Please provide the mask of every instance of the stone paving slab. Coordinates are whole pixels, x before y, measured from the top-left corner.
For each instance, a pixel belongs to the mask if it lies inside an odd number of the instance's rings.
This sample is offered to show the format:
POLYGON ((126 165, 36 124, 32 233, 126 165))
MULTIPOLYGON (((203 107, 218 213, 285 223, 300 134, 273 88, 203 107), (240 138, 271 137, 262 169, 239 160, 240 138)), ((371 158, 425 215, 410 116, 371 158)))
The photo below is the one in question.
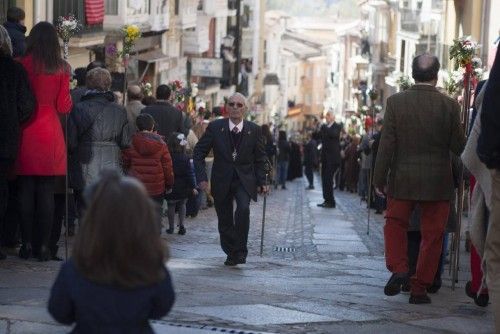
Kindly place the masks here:
POLYGON ((233 305, 223 306, 201 307, 189 307, 179 309, 185 312, 212 316, 230 321, 234 321, 250 325, 286 324, 303 323, 334 321, 338 320, 332 317, 321 316, 316 314, 297 311, 268 305, 257 304, 251 305, 233 305))
POLYGON ((341 241, 337 241, 329 244, 317 244, 317 248, 319 252, 344 253, 355 254, 368 254, 369 252, 365 245, 361 242, 341 241))
POLYGON ((440 317, 440 318, 417 320, 419 321, 413 321, 407 322, 410 324, 423 327, 434 330, 437 329, 446 330, 455 333, 461 333, 467 334, 471 333, 478 334, 494 333, 494 327, 492 323, 485 321, 485 319, 471 319, 459 317, 440 317))
POLYGON ((332 305, 326 305, 322 303, 310 302, 299 302, 297 303, 292 303, 278 304, 278 306, 285 307, 305 312, 313 313, 326 316, 335 318, 339 321, 348 321, 359 322, 372 321, 381 319, 381 317, 374 314, 369 313, 365 312, 342 306, 332 305))

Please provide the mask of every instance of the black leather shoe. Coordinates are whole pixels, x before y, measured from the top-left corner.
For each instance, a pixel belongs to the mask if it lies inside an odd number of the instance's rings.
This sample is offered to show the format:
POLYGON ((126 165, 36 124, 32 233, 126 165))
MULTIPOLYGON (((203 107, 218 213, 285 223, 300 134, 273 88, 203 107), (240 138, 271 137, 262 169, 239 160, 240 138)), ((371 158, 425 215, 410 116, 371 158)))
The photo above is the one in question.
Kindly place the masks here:
POLYGON ((230 257, 227 257, 226 262, 225 260, 224 265, 229 266, 236 266, 238 264, 237 260, 234 259, 230 257))
POLYGON ((180 235, 184 235, 186 234, 186 230, 184 226, 180 226, 179 229, 178 234, 180 235))
POLYGON ((401 287, 407 283, 408 282, 408 278, 406 273, 393 273, 389 280, 388 281, 384 289, 384 291, 385 295, 389 296, 393 296, 399 294, 401 291, 401 287))
POLYGON ((173 234, 174 230, 174 229, 175 228, 171 227, 167 229, 166 232, 168 234, 173 234))
POLYGON ((27 243, 22 245, 19 251, 19 257, 26 260, 30 258, 32 255, 32 248, 31 244, 27 243))
POLYGON ((442 280, 440 279, 435 279, 432 285, 426 289, 427 292, 433 294, 437 293, 441 287, 442 285, 442 280))
POLYGON ((474 300, 475 304, 481 307, 485 307, 488 306, 489 300, 489 294, 487 293, 482 293, 474 297, 474 300))
POLYGON ((429 304, 431 303, 431 299, 426 295, 416 295, 418 296, 411 295, 409 299, 409 303, 412 304, 429 304))
POLYGON ((246 257, 244 256, 239 256, 241 257, 237 257, 236 262, 238 264, 245 264, 246 262, 246 257))
POLYGON ((336 207, 335 203, 323 202, 325 203, 317 204, 318 207, 329 208, 334 208, 336 207))
POLYGON ((315 189, 313 185, 308 185, 310 186, 306 187, 306 190, 311 190, 315 189))

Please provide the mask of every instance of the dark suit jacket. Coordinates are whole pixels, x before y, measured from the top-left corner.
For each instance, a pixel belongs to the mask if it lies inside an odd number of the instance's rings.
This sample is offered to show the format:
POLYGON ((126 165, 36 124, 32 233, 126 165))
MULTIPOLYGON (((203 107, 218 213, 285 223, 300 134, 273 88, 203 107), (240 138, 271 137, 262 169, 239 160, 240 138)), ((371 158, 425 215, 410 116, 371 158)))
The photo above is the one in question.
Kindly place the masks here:
POLYGON ((388 97, 384 121, 384 126, 378 151, 374 174, 374 185, 380 188, 386 185, 389 173, 388 188, 388 195, 396 199, 409 200, 431 201, 450 200, 453 195, 453 180, 450 156, 450 151, 457 155, 461 154, 465 144, 464 132, 459 119, 460 108, 456 101, 439 92, 435 87, 427 85, 415 85, 408 90, 388 97))
POLYGON ((167 142, 170 136, 173 132, 185 133, 184 125, 184 121, 182 112, 176 108, 171 104, 169 102, 159 101, 142 109, 141 114, 143 113, 150 114, 154 118, 155 122, 155 127, 159 134, 165 138, 167 142))
POLYGON ((237 161, 233 161, 229 125, 229 119, 221 119, 210 122, 205 132, 198 142, 194 149, 193 156, 197 182, 208 181, 207 175, 205 171, 205 158, 213 148, 214 160, 211 178, 211 190, 214 198, 223 198, 229 192, 234 173, 237 173, 240 181, 245 189, 255 202, 257 199, 257 187, 265 184, 265 169, 266 155, 264 143, 264 138, 262 135, 260 126, 250 121, 244 121, 243 126, 241 142, 236 160, 237 161))
POLYGON ((336 164, 340 165, 341 161, 340 146, 340 141, 341 125, 337 123, 333 123, 329 128, 326 124, 322 126, 320 132, 322 140, 321 163, 336 164))
POLYGON ((494 64, 491 70, 490 74, 484 95, 481 112, 481 132, 478 139, 477 152, 480 159, 489 169, 496 169, 500 170, 500 99, 499 95, 500 89, 500 47, 498 47, 494 64))

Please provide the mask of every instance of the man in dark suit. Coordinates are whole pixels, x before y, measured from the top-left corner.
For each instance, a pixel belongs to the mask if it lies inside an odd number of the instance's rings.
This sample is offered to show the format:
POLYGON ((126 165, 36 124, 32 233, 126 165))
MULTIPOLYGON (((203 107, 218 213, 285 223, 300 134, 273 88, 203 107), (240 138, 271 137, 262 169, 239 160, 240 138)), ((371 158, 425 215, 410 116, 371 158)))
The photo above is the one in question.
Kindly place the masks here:
POLYGON ((28 29, 24 26, 25 14, 23 9, 16 7, 10 7, 7 11, 7 21, 3 25, 8 32, 11 39, 12 47, 12 57, 15 58, 19 57, 24 56, 26 48, 26 39, 25 34, 28 29))
POLYGON ((330 208, 335 208, 336 205, 334 197, 333 182, 334 174, 339 167, 341 162, 340 145, 340 135, 342 127, 341 125, 335 122, 335 118, 332 112, 327 112, 325 117, 326 123, 321 128, 320 132, 322 141, 321 158, 321 165, 322 186, 324 202, 318 205, 319 207, 330 208))
POLYGON ((268 189, 265 172, 266 156, 264 141, 260 126, 252 122, 243 120, 247 107, 245 96, 236 93, 228 99, 227 106, 229 113, 229 119, 219 119, 211 122, 195 147, 193 155, 196 177, 200 189, 205 190, 208 185, 208 180, 205 167, 205 158, 212 149, 214 157, 211 179, 211 189, 218 218, 218 226, 222 249, 228 255, 224 264, 230 266, 246 263, 249 226, 249 209, 250 199, 257 201, 257 193, 267 193, 268 189), (236 200, 236 209, 233 214, 233 200, 236 200))
POLYGON ((428 54, 422 54, 413 59, 412 74, 416 84, 407 90, 389 97, 385 113, 384 124, 375 166, 373 183, 379 196, 387 193, 388 201, 384 231, 386 258, 386 266, 393 274, 385 286, 384 293, 389 296, 398 294, 408 279, 407 234, 409 219, 414 207, 418 204, 421 210, 421 231, 422 237, 416 272, 411 278, 411 294, 409 302, 413 304, 431 303, 426 290, 432 285, 440 257, 444 232, 450 209, 450 201, 454 195, 454 191, 450 152, 460 156, 465 144, 465 136, 459 119, 460 107, 456 101, 439 92, 435 87, 437 81, 440 64, 436 57, 428 54))
POLYGON ((167 140, 173 132, 185 133, 183 116, 182 112, 175 107, 168 101, 171 94, 170 88, 166 85, 159 85, 156 91, 157 102, 142 109, 141 113, 149 114, 155 119, 155 130, 167 140))

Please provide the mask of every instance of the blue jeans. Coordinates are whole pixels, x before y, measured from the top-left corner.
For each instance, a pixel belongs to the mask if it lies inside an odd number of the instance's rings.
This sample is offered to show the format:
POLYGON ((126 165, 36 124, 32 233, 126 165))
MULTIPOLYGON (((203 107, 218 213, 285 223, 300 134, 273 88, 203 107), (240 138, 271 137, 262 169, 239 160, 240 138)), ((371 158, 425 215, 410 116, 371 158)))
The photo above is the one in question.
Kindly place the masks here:
POLYGON ((287 179, 287 174, 289 161, 278 161, 278 181, 280 185, 284 186, 287 179))

